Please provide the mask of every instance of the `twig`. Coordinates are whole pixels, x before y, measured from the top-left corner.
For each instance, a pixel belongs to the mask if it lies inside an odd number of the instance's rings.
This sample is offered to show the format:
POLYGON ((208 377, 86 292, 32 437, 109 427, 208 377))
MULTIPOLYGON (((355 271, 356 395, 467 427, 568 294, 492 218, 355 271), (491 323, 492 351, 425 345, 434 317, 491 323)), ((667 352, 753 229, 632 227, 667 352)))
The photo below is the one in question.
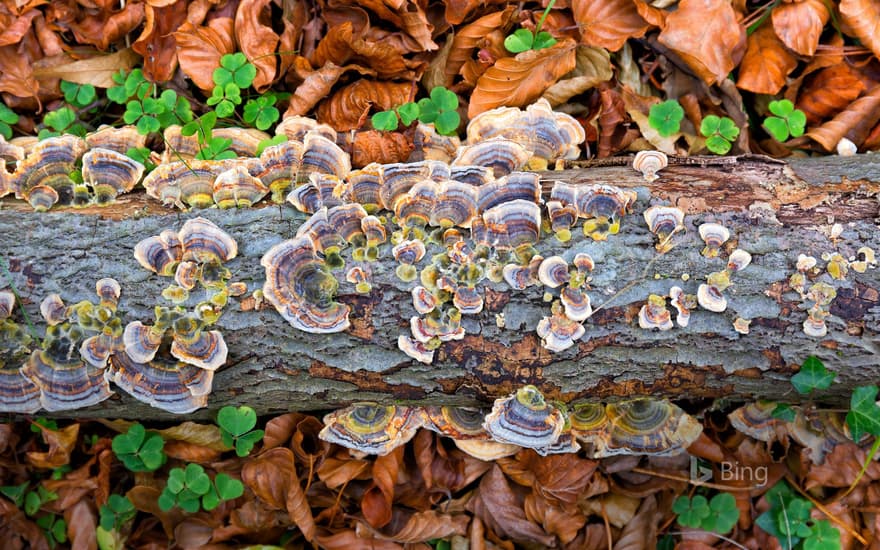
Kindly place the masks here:
POLYGON ((848 532, 854 538, 867 547, 868 541, 832 513, 821 503, 809 494, 800 488, 799 484, 795 481, 790 474, 786 474, 786 479, 791 486, 801 495, 808 500, 820 511, 834 523, 848 532))
POLYGON ((689 477, 650 470, 638 467, 634 467, 630 471, 676 481, 688 483, 697 486, 710 488, 723 491, 743 492, 753 490, 753 487, 737 487, 690 479, 689 477))
MULTIPOLYGON (((706 531, 714 536, 727 542, 743 550, 749 550, 748 548, 742 545, 734 540, 722 535, 714 532, 710 532, 706 531)), ((682 535, 689 534, 682 531, 675 531, 671 532, 668 532, 667 535, 682 535)))

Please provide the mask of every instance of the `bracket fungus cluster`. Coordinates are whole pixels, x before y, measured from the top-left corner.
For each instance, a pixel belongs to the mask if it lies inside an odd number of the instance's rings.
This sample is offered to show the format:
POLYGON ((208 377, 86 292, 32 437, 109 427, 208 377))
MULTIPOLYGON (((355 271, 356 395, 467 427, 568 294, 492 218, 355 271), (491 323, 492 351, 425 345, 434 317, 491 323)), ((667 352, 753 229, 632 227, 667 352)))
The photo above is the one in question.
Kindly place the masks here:
POLYGON ((576 452, 583 449, 593 458, 621 455, 674 455, 682 452, 701 435, 703 425, 668 401, 643 398, 607 404, 595 403, 577 404, 569 411, 548 402, 535 386, 524 386, 510 396, 497 399, 489 412, 472 408, 444 407, 413 407, 359 403, 329 414, 324 419, 325 426, 318 437, 324 440, 339 444, 357 453, 383 455, 408 442, 422 426, 450 439, 463 451, 482 460, 492 460, 513 454, 522 448, 532 449, 541 455, 576 452))

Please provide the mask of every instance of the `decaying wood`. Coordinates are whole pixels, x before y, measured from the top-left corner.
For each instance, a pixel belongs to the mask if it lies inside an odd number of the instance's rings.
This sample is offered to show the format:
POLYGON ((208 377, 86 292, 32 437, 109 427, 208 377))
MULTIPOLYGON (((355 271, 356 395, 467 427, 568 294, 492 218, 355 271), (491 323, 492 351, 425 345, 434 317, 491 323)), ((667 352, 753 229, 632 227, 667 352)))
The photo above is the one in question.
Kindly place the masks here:
MULTIPOLYGON (((352 328, 341 334, 313 335, 294 330, 271 306, 255 311, 252 297, 234 299, 218 324, 229 346, 229 362, 215 377, 209 408, 190 416, 204 417, 226 404, 249 404, 262 413, 336 408, 354 401, 375 400, 458 405, 484 403, 531 382, 552 398, 565 401, 649 395, 676 398, 764 398, 797 401, 787 380, 807 354, 816 354, 838 373, 837 398, 854 385, 880 380, 880 268, 861 273, 851 270, 844 281, 834 281, 838 296, 831 305, 828 336, 816 340, 801 331, 807 305, 786 284, 800 252, 820 258, 824 252, 839 252, 850 258, 861 245, 880 251, 880 163, 863 156, 782 163, 763 158, 709 159, 668 166, 650 186, 627 166, 598 166, 543 174, 548 191, 554 180, 582 183, 604 182, 639 190, 635 212, 625 217, 619 234, 602 243, 577 238, 569 248, 590 253, 597 262, 590 294, 599 310, 585 324, 586 334, 574 347, 556 354, 543 349, 534 329, 550 309, 540 286, 513 293, 506 284, 486 284, 486 308, 479 316, 463 316, 466 338, 441 345, 431 366, 415 362, 397 349, 397 335, 408 332, 408 320, 414 314, 407 286, 394 276, 395 261, 387 257, 374 267, 373 293, 359 296, 343 281, 338 299, 352 306, 352 328), (694 312, 688 327, 659 332, 640 329, 635 318, 649 293, 664 294, 675 284, 692 294, 709 273, 723 268, 724 260, 703 258, 696 227, 707 220, 723 223, 734 235, 725 248, 741 247, 754 255, 752 265, 734 277, 726 313, 694 312), (677 236, 672 252, 658 256, 641 214, 649 204, 674 204, 685 210, 687 233, 677 236), (751 334, 739 335, 731 325, 736 316, 751 320, 751 334), (844 232, 834 243, 828 238, 831 223, 842 223, 844 232)), ((142 269, 131 256, 135 242, 196 216, 208 217, 239 241, 240 256, 228 264, 234 280, 246 282, 250 291, 261 287, 265 276, 259 259, 270 246, 293 235, 305 216, 284 205, 243 210, 180 212, 165 209, 142 195, 134 195, 109 208, 34 213, 21 203, 7 199, 0 203, 0 254, 33 319, 39 319, 39 302, 48 292, 59 292, 69 304, 92 297, 95 279, 110 276, 121 282, 124 319, 150 322, 162 290, 169 282, 142 269)), ((63 414, 82 417, 168 418, 122 393, 100 405, 63 414)), ((566 250, 550 237, 540 243, 543 255, 566 250)))

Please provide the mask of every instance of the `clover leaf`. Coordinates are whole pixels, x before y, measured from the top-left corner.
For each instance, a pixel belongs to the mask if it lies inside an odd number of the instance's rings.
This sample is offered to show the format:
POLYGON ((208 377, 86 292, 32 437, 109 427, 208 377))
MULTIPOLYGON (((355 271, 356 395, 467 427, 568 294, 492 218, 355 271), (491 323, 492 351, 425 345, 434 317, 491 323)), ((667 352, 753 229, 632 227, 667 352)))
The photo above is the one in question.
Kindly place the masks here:
POLYGON ((804 134, 806 123, 806 117, 803 111, 796 109, 791 101, 786 99, 771 101, 768 106, 769 110, 774 116, 768 116, 763 123, 764 128, 779 142, 783 142, 789 139, 789 137, 798 137, 804 134))
POLYGON ((251 86, 256 75, 257 71, 255 66, 249 62, 244 54, 240 52, 232 54, 226 54, 221 57, 220 64, 221 66, 214 70, 212 78, 216 86, 223 87, 232 84, 240 89, 245 89, 251 86))
POLYGON ((19 116, 7 106, 3 103, 0 103, 0 133, 6 140, 11 139, 12 135, 12 130, 11 126, 19 122, 19 116))
POLYGON ((385 111, 381 111, 373 114, 371 118, 371 122, 374 129, 381 131, 395 131, 398 127, 398 115, 392 110, 387 110, 385 111))
POLYGON ((218 424, 221 430, 221 437, 224 444, 230 447, 235 447, 236 454, 241 457, 247 456, 251 451, 256 443, 264 436, 264 430, 253 430, 257 422, 256 412, 251 408, 243 405, 237 408, 230 406, 225 406, 218 412, 218 424))
POLYGON ((804 550, 841 550, 840 532, 832 526, 829 520, 816 520, 812 526, 810 535, 805 538, 803 542, 803 546, 804 550))
POLYGON ((128 431, 118 435, 113 438, 111 445, 113 451, 126 468, 133 472, 154 471, 166 463, 167 457, 163 451, 164 441, 160 435, 152 432, 147 433, 141 424, 136 423, 131 425, 128 431))
POLYGON ((244 121, 250 124, 254 124, 259 130, 266 130, 280 118, 280 111, 274 106, 276 99, 275 95, 267 94, 254 99, 248 100, 244 107, 244 121))
POLYGON ((101 528, 107 531, 119 530, 125 523, 134 518, 136 514, 136 510, 133 504, 127 497, 116 494, 110 495, 106 504, 101 506, 99 511, 100 523, 101 528))
POLYGON ((657 131, 660 136, 664 137, 668 137, 680 131, 680 123, 684 116, 684 111, 677 100, 671 99, 651 106, 648 119, 650 127, 657 131))
POLYGON ((730 493, 722 492, 713 496, 709 503, 709 507, 710 511, 709 515, 702 520, 700 527, 705 530, 720 534, 725 534, 731 531, 733 527, 739 519, 740 512, 736 505, 736 498, 730 493))
POLYGON ((739 135, 739 129, 735 124, 733 120, 728 117, 719 117, 715 115, 707 115, 702 121, 700 129, 701 134, 706 138, 706 147, 712 152, 716 154, 723 155, 730 151, 733 142, 739 135))
POLYGON ((82 108, 93 102, 96 98, 96 90, 94 86, 90 84, 79 84, 62 80, 59 85, 66 101, 72 105, 82 108))
POLYGON ((701 495, 696 495, 692 498, 683 495, 678 497, 673 504, 673 510, 678 516, 678 521, 682 526, 695 528, 699 528, 703 520, 709 516, 711 512, 707 499, 701 495))
POLYGON ((529 29, 520 28, 513 33, 507 36, 504 41, 504 45, 507 50, 514 54, 523 52, 532 49, 535 41, 535 36, 529 29))
POLYGON ((397 108, 397 113, 400 117, 401 122, 407 127, 420 117, 420 110, 418 104, 412 102, 408 102, 397 108))

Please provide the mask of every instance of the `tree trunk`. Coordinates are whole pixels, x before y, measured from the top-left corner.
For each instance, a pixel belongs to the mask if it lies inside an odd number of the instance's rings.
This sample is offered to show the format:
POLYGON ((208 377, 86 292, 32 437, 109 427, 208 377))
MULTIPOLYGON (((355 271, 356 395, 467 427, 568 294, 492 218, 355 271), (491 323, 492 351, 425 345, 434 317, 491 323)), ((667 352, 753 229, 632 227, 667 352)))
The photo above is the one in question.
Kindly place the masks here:
MULTIPOLYGON (((402 283, 394 274, 395 262, 387 250, 373 268, 372 293, 359 296, 338 270, 339 300, 352 306, 351 328, 343 333, 320 335, 296 331, 269 305, 254 311, 251 294, 265 279, 259 258, 275 243, 293 236, 305 216, 286 205, 237 210, 180 212, 166 209, 142 195, 127 196, 111 207, 36 213, 18 201, 0 200, 0 253, 37 329, 43 331, 38 304, 49 292, 58 292, 68 304, 94 297, 94 283, 100 277, 113 277, 121 284, 123 321, 153 322, 153 309, 170 280, 145 271, 132 257, 134 244, 197 215, 209 218, 239 242, 239 256, 228 264, 234 280, 248 283, 248 294, 231 300, 217 325, 229 347, 228 363, 217 372, 208 408, 189 416, 205 417, 227 404, 247 404, 262 412, 330 409, 365 400, 464 405, 484 404, 525 384, 536 384, 548 397, 565 401, 647 395, 679 399, 721 398, 798 400, 787 380, 806 356, 815 354, 840 375, 831 399, 843 397, 848 387, 880 380, 880 269, 850 270, 843 281, 819 277, 836 288, 826 337, 810 338, 801 328, 809 305, 787 285, 799 253, 815 256, 824 269, 822 254, 838 252, 850 259, 862 245, 880 251, 880 164, 868 156, 798 160, 790 165, 759 157, 686 159, 663 170, 652 185, 627 166, 604 165, 542 174, 548 192, 555 179, 577 183, 606 183, 639 190, 634 212, 624 217, 619 233, 600 243, 581 236, 579 227, 567 247, 546 236, 537 247, 544 257, 569 250, 588 252, 596 262, 590 293, 596 313, 585 322, 586 334, 572 347, 556 354, 542 347, 535 325, 551 312, 541 285, 515 292, 505 283, 484 283, 486 306, 481 314, 462 317, 465 339, 443 343, 430 366, 412 360, 397 348, 398 334, 409 334, 409 320, 415 313, 409 291, 414 283, 402 283), (638 327, 638 313, 650 293, 665 295, 674 284, 693 294, 709 273, 723 269, 731 244, 753 254, 751 266, 733 276, 726 312, 693 311, 688 327, 659 332, 638 327), (641 214, 651 204, 673 204, 684 210, 686 232, 673 237, 674 249, 659 255, 641 214), (719 259, 705 259, 697 227, 706 220, 723 223, 733 236, 719 259), (734 331, 735 318, 751 319, 749 335, 734 331), (844 232, 833 242, 829 237, 831 223, 841 223, 844 232)), ((172 415, 143 405, 121 391, 103 404, 62 414, 79 417, 167 418, 172 415)))

